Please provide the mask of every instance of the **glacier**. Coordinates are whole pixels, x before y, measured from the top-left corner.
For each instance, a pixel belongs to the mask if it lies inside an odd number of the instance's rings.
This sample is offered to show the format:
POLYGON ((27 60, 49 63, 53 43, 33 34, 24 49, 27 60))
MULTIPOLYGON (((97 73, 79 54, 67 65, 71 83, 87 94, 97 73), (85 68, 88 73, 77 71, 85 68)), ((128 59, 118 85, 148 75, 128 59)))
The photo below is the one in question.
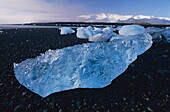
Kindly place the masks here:
POLYGON ((42 97, 45 97, 53 93, 77 88, 101 88, 109 85, 112 81, 114 79, 125 71, 132 62, 137 59, 137 56, 142 53, 149 49, 152 44, 152 40, 150 34, 146 33, 125 36, 121 35, 117 35, 112 37, 109 42, 98 42, 76 45, 55 50, 49 50, 33 59, 28 59, 19 63, 14 63, 14 71, 16 79, 24 86, 35 93, 36 93, 42 97))

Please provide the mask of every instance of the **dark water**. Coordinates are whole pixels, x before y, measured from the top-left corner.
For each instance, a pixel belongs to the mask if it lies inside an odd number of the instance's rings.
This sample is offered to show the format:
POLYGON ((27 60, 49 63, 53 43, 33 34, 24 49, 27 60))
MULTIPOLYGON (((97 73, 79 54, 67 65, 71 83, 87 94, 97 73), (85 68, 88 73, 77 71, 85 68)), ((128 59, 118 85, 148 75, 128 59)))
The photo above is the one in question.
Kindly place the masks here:
POLYGON ((14 62, 18 63, 28 58, 33 58, 44 52, 49 49, 57 49, 78 44, 85 43, 88 41, 86 40, 76 38, 75 34, 64 36, 59 35, 59 29, 12 29, 10 30, 2 30, 5 31, 1 34, 0 32, 0 112, 14 112, 25 111, 30 112, 35 111, 39 112, 46 111, 44 112, 57 111, 63 112, 68 111, 78 111, 87 112, 102 111, 119 112, 123 111, 128 112, 128 111, 141 112, 170 112, 170 54, 170 43, 162 42, 158 42, 154 43, 150 49, 140 56, 139 56, 137 60, 131 64, 127 70, 113 81, 110 85, 104 88, 100 89, 78 89, 55 93, 45 98, 42 98, 19 84, 14 75, 13 68, 13 64, 14 62))

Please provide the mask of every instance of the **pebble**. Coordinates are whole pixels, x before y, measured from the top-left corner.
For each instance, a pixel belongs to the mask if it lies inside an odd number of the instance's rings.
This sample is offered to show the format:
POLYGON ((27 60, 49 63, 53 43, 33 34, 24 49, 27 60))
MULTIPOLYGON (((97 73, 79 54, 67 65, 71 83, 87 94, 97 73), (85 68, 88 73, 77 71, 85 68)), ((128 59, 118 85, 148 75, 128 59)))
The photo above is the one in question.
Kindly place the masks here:
POLYGON ((14 112, 24 112, 25 110, 24 111, 24 106, 23 105, 19 105, 15 107, 14 112))
POLYGON ((23 92, 22 94, 23 96, 28 92, 23 92))
POLYGON ((62 109, 59 109, 59 112, 63 112, 62 109))
POLYGON ((0 86, 4 85, 2 84, 4 83, 0 83, 0 86))
POLYGON ((169 56, 167 55, 162 55, 162 57, 167 58, 169 56))

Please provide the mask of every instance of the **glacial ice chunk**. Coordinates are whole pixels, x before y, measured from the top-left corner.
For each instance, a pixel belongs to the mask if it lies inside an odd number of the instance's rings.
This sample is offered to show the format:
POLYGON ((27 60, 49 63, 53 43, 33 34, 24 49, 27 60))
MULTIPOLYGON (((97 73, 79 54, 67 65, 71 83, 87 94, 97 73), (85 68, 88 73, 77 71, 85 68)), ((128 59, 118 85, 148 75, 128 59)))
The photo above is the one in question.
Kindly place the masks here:
POLYGON ((152 35, 153 39, 153 41, 160 41, 164 38, 161 37, 163 37, 168 41, 166 42, 170 42, 170 28, 169 27, 163 28, 165 29, 161 28, 153 27, 149 27, 146 29, 148 33, 152 35))
POLYGON ((101 28, 95 27, 94 26, 94 30, 93 30, 95 34, 102 34, 103 32, 101 28))
POLYGON ((166 30, 162 32, 162 34, 167 40, 167 42, 170 42, 170 29, 166 29, 166 30))
POLYGON ((121 27, 119 31, 119 34, 122 35, 128 36, 129 35, 134 35, 146 33, 146 31, 144 27, 139 25, 126 25, 122 27, 121 27))
POLYGON ((118 31, 123 27, 121 26, 117 26, 115 30, 118 31))
POLYGON ((113 32, 113 28, 112 27, 108 27, 104 28, 103 29, 94 27, 95 28, 88 26, 90 27, 83 27, 77 28, 77 34, 76 34, 78 38, 84 38, 89 40, 90 41, 106 41, 110 39, 113 35, 117 35, 117 34, 113 32))
POLYGON ((103 30, 103 34, 105 34, 107 39, 109 39, 113 36, 118 35, 112 31, 114 31, 115 30, 111 27, 105 27, 107 28, 103 28, 102 32, 103 30))
POLYGON ((162 40, 162 36, 161 32, 165 30, 164 29, 156 27, 149 27, 147 28, 146 29, 147 33, 149 33, 152 37, 154 42, 157 42, 162 40))
POLYGON ((137 49, 136 50, 138 55, 142 54, 143 53, 148 49, 150 48, 153 42, 152 41, 152 36, 146 32, 145 28, 143 26, 137 25, 126 25, 124 26, 119 30, 119 34, 125 37, 126 40, 133 39, 135 43, 136 42, 137 43, 136 46, 137 49))
POLYGON ((93 31, 93 28, 89 26, 90 27, 83 27, 77 28, 77 32, 76 35, 78 38, 82 38, 87 39, 90 37, 94 36, 95 35, 93 31))
MULTIPOLYGON (((137 55, 144 53, 148 49, 149 49, 152 44, 152 38, 149 34, 145 32, 146 33, 142 33, 134 35, 126 35, 128 36, 120 35, 112 36, 109 42, 101 42, 89 43, 67 47, 62 49, 54 50, 49 50, 37 57, 33 59, 28 59, 18 64, 14 64, 14 70, 15 76, 19 83, 23 85, 32 91, 43 97, 45 97, 53 93, 77 88, 101 88, 109 85, 112 81, 114 79, 125 71, 130 63, 137 59, 137 55)), ((100 32, 98 36, 101 38, 100 32)), ((88 35, 92 33, 87 33, 88 35)), ((105 38, 107 37, 102 37, 105 38)))
POLYGON ((58 29, 62 30, 60 32, 61 35, 65 34, 68 34, 75 33, 75 31, 69 27, 63 27, 58 29))
POLYGON ((143 54, 146 50, 150 48, 153 42, 152 41, 152 36, 151 35, 147 33, 143 33, 143 34, 132 35, 126 36, 121 35, 113 36, 110 40, 110 41, 114 41, 118 39, 122 39, 122 41, 126 41, 133 40, 134 45, 133 43, 134 47, 135 45, 134 49, 136 50, 137 54, 138 55, 143 54))
POLYGON ((108 39, 106 35, 107 34, 98 33, 100 34, 97 34, 89 38, 88 40, 91 41, 95 42, 95 41, 99 42, 103 41, 107 41, 108 39))
POLYGON ((149 27, 145 29, 147 30, 146 31, 150 34, 152 35, 153 34, 158 33, 164 30, 165 29, 163 29, 156 27, 149 27))
POLYGON ((117 39, 123 39, 121 40, 126 39, 125 36, 121 35, 117 35, 113 36, 110 40, 111 41, 113 41, 117 39))
POLYGON ((136 43, 135 46, 136 44, 135 48, 137 53, 137 55, 141 55, 142 54, 152 46, 153 41, 152 40, 152 36, 151 35, 147 33, 142 33, 144 34, 141 34, 130 36, 125 37, 127 41, 129 39, 127 38, 132 38, 134 43, 136 43))
POLYGON ((98 42, 103 41, 107 41, 108 40, 113 36, 117 35, 117 34, 113 32, 113 28, 111 27, 105 27, 107 28, 100 29, 96 29, 96 28, 93 30, 95 34, 94 36, 88 38, 90 39, 87 40, 95 42, 96 40, 98 42))
POLYGON ((170 28, 170 27, 167 27, 164 29, 169 30, 170 28))
POLYGON ((89 43, 80 45, 76 45, 72 47, 69 47, 57 50, 50 50, 41 55, 34 59, 28 59, 24 61, 19 64, 14 64, 14 69, 15 75, 18 81, 27 88, 43 97, 45 97, 52 93, 71 89, 78 88, 101 88, 111 83, 112 80, 125 71, 130 63, 136 59, 137 55, 135 51, 131 46, 131 41, 122 44, 122 40, 116 40, 116 42, 112 42, 106 43, 108 42, 98 43, 89 43))

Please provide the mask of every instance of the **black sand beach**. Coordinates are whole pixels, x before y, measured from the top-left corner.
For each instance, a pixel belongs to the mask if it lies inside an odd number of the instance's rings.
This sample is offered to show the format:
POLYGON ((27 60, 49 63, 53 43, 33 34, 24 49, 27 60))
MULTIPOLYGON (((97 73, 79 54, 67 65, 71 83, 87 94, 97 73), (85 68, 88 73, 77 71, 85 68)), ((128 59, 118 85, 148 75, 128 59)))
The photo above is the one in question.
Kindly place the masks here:
POLYGON ((39 112, 49 112, 53 111, 66 112, 108 112, 123 112, 121 111, 130 112, 170 112, 170 54, 170 43, 164 42, 154 42, 152 47, 147 51, 144 54, 140 55, 136 61, 132 63, 126 71, 114 80, 112 82, 109 86, 101 89, 78 89, 66 91, 55 93, 45 98, 42 98, 34 93, 30 91, 23 86, 19 84, 14 75, 13 66, 13 62, 18 63, 28 58, 33 58, 39 55, 49 49, 59 49, 64 47, 71 46, 77 44, 86 43, 88 40, 80 39, 76 38, 75 34, 63 36, 60 35, 58 29, 7 29, 0 33, 0 112, 39 112))

